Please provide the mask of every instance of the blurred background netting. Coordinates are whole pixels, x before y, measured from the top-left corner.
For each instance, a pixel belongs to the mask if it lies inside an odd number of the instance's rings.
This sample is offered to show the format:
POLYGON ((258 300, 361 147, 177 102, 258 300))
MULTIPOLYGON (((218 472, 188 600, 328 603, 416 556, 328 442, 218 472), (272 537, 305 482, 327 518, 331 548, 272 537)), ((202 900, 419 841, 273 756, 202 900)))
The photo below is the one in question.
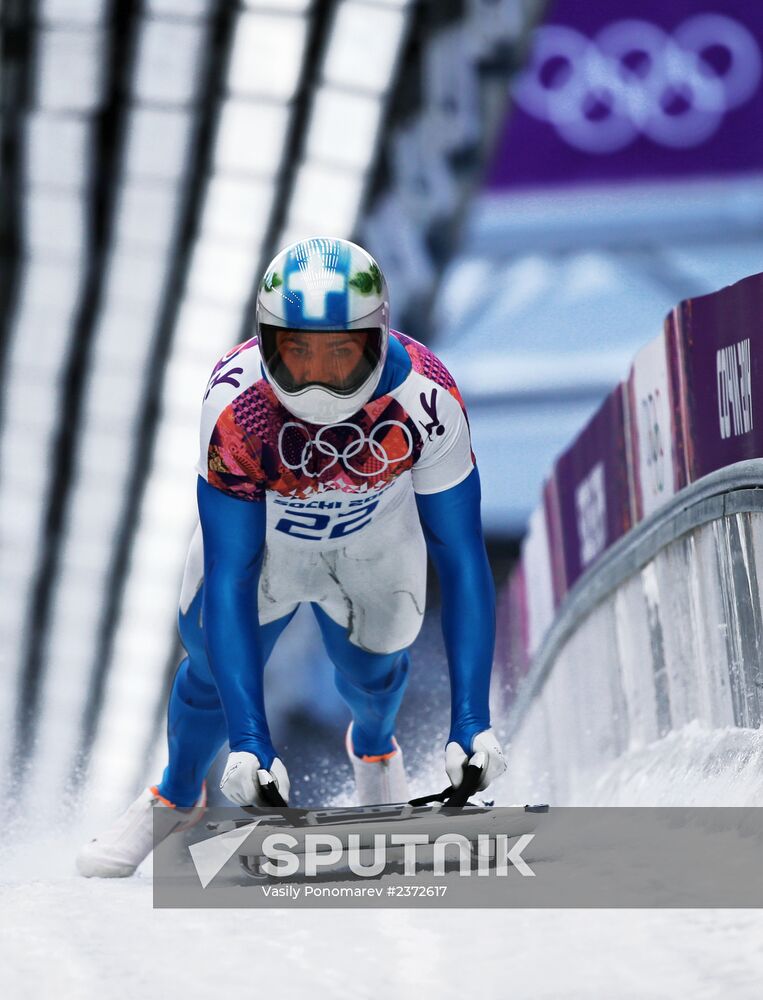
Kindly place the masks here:
MULTIPOLYGON (((249 335, 255 286, 269 257, 291 240, 317 234, 356 238, 378 258, 392 291, 393 326, 430 344, 454 372, 467 402, 483 483, 485 525, 497 578, 504 577, 553 457, 570 441, 679 299, 707 292, 763 267, 762 9, 746 0, 417 0, 102 0, 5 0, 2 9, 2 173, 0 177, 0 365, 0 761, 16 802, 84 788, 98 801, 121 804, 162 765, 165 700, 180 654, 174 621, 185 553, 196 519, 194 488, 199 406, 210 370, 221 353, 249 335)), ((282 640, 269 670, 269 707, 288 743, 337 739, 346 713, 333 692, 330 669, 309 618, 300 614, 282 640)), ((410 731, 431 718, 431 738, 445 739, 446 673, 417 672, 402 722, 410 731)), ((423 658, 439 659, 436 619, 425 626, 423 658)))

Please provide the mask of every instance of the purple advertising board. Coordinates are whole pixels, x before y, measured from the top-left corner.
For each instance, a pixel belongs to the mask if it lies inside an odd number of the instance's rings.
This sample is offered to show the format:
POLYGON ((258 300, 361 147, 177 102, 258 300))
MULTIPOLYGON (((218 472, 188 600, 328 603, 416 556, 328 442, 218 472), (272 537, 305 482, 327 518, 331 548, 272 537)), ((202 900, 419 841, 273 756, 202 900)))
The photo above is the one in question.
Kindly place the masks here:
POLYGON ((528 617, 526 583, 524 568, 521 560, 515 566, 509 579, 499 594, 497 602, 497 625, 493 683, 497 688, 497 703, 505 711, 513 701, 522 678, 527 673, 530 663, 528 644, 528 617))
POLYGON ((573 443, 557 460, 554 471, 561 531, 565 583, 568 590, 583 572, 596 561, 601 554, 632 526, 631 495, 626 429, 626 408, 627 388, 621 384, 608 395, 592 418, 573 443))
POLYGON ((682 453, 687 481, 694 481, 715 470, 746 459, 763 457, 763 425, 758 412, 763 393, 763 274, 757 274, 712 294, 684 301, 676 309, 669 327, 671 366, 674 371, 673 381, 678 387, 681 422, 684 428, 682 453))
POLYGON ((545 481, 543 489, 543 502, 545 513, 554 608, 558 608, 567 590, 563 541, 558 485, 554 473, 545 481))
POLYGON ((533 33, 525 66, 514 80, 510 110, 486 183, 492 190, 730 174, 763 170, 763 3, 744 0, 637 0, 551 0, 544 21, 533 33))

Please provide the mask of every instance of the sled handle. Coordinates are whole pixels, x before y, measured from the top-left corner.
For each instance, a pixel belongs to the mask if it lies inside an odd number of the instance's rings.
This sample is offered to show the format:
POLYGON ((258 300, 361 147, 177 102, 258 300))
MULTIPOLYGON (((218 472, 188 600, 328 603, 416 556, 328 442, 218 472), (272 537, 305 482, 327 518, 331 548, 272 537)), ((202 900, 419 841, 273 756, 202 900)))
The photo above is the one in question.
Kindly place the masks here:
MULTIPOLYGON (((266 770, 262 769, 258 772, 258 776, 263 775, 267 776, 269 780, 260 780, 259 790, 265 806, 273 808, 288 808, 288 804, 281 795, 278 789, 275 781, 266 770)), ((256 810, 262 806, 243 806, 244 810, 256 810)))
POLYGON ((267 805, 271 807, 288 808, 288 803, 283 799, 274 782, 260 786, 260 792, 267 805))
POLYGON ((414 807, 427 805, 436 802, 442 803, 445 807, 454 808, 463 808, 467 803, 469 798, 477 792, 483 775, 483 767, 469 762, 464 769, 464 774, 461 784, 455 789, 451 784, 440 793, 420 797, 409 801, 409 805, 414 807))

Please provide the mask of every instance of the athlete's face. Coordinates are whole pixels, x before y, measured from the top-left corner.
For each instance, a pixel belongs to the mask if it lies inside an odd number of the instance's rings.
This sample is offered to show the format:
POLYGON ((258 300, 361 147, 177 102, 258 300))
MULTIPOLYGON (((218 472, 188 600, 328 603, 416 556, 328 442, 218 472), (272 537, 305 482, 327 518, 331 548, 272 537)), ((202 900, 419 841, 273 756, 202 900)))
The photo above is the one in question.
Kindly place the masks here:
POLYGON ((279 353, 291 376, 297 385, 312 382, 320 382, 338 389, 345 388, 363 355, 367 337, 366 332, 310 332, 285 330, 278 332, 276 340, 279 353))

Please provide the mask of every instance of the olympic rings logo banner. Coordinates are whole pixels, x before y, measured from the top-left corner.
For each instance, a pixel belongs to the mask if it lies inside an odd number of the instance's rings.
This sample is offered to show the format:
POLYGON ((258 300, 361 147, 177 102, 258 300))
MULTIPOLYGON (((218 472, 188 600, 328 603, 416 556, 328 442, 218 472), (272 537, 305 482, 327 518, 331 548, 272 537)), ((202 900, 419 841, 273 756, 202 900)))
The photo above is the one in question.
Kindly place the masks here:
POLYGON ((530 67, 521 75, 514 89, 514 97, 526 112, 552 125, 563 140, 585 152, 607 154, 627 147, 641 134, 662 146, 696 147, 716 133, 727 113, 747 102, 757 90, 761 79, 761 51, 755 38, 739 21, 721 14, 701 14, 682 22, 671 35, 651 22, 634 19, 613 21, 590 40, 574 29, 556 25, 541 27, 535 36, 530 67))
POLYGON ((513 103, 506 134, 489 182, 493 186, 570 178, 583 179, 583 174, 638 174, 647 163, 651 174, 763 169, 763 143, 758 137, 763 100, 763 4, 752 4, 747 0, 726 0, 716 8, 699 0, 642 0, 617 4, 618 18, 612 19, 612 4, 603 0, 561 0, 551 7, 552 21, 535 29, 524 69, 516 76, 512 89, 513 103))

